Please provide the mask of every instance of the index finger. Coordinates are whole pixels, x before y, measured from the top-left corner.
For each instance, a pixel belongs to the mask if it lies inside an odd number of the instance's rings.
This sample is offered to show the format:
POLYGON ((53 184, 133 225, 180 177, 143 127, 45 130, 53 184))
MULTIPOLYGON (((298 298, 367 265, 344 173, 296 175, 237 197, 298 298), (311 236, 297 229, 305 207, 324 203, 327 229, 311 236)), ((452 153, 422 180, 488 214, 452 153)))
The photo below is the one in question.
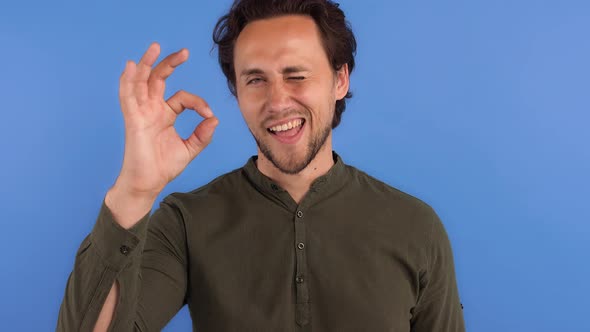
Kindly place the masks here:
POLYGON ((148 95, 151 97, 155 97, 159 96, 163 98, 165 87, 165 80, 172 74, 176 67, 184 62, 188 59, 189 53, 188 49, 184 48, 169 55, 156 65, 156 66, 151 72, 147 83, 148 85, 148 95))
POLYGON ((214 116, 212 111, 206 101, 202 98, 196 95, 187 92, 183 90, 180 90, 171 97, 166 101, 170 107, 177 115, 181 113, 186 109, 192 109, 205 118, 210 118, 214 116))

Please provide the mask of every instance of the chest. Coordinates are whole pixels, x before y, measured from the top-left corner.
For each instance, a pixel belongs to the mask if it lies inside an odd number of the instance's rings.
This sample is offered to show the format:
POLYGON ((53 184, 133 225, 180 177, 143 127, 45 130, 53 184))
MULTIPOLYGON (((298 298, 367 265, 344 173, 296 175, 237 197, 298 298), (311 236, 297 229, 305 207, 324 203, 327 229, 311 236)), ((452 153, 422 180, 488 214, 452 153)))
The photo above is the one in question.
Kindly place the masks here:
POLYGON ((420 268, 420 246, 404 232, 404 227, 396 227, 395 223, 404 222, 373 211, 320 210, 302 209, 291 212, 277 211, 242 212, 217 222, 215 226, 203 228, 193 241, 189 237, 189 306, 197 324, 214 326, 219 330, 221 323, 225 330, 267 330, 278 327, 283 331, 305 329, 319 331, 409 331, 410 311, 415 304, 418 294, 418 276, 420 268))

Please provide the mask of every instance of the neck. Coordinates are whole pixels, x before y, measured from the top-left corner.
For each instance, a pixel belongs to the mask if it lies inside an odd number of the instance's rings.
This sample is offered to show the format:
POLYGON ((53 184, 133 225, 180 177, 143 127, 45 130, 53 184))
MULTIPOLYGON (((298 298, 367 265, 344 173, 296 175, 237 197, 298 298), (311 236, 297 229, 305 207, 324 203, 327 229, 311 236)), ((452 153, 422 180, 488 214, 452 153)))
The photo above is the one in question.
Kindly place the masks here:
POLYGON ((314 180, 327 173, 334 164, 332 152, 331 133, 325 143, 315 157, 306 168, 296 174, 286 174, 282 172, 271 163, 259 150, 258 153, 257 166, 260 172, 274 181, 287 191, 298 205, 308 191, 314 180))

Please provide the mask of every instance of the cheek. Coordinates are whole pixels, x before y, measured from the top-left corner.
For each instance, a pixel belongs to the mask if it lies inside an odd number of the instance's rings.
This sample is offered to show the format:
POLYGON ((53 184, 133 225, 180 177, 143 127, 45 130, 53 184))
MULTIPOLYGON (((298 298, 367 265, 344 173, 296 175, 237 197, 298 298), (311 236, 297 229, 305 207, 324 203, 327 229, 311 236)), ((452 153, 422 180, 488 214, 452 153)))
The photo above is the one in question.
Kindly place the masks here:
POLYGON ((328 96, 325 88, 318 84, 311 84, 307 86, 301 86, 297 87, 292 90, 292 94, 298 102, 312 109, 316 113, 320 111, 325 103, 325 98, 328 96))
POLYGON ((309 92, 307 96, 308 100, 313 103, 313 107, 317 117, 321 118, 323 122, 327 120, 324 120, 330 118, 334 110, 335 100, 335 91, 330 87, 323 85, 309 92))
POLYGON ((266 87, 262 86, 247 88, 242 94, 242 101, 250 107, 255 107, 259 108, 263 106, 267 97, 267 91, 266 87))
POLYGON ((258 137, 262 137, 262 135, 268 131, 263 124, 266 119, 264 113, 258 108, 253 109, 251 108, 245 108, 241 107, 240 110, 248 128, 248 129, 258 137))
POLYGON ((242 102, 240 102, 242 101, 238 102, 238 106, 242 115, 242 116, 248 127, 252 130, 255 126, 252 125, 255 123, 254 114, 250 108, 242 102))
POLYGON ((255 98, 257 97, 250 94, 238 94, 237 99, 239 108, 243 116, 247 122, 250 122, 256 120, 257 115, 260 114, 260 111, 262 103, 260 98, 255 98))

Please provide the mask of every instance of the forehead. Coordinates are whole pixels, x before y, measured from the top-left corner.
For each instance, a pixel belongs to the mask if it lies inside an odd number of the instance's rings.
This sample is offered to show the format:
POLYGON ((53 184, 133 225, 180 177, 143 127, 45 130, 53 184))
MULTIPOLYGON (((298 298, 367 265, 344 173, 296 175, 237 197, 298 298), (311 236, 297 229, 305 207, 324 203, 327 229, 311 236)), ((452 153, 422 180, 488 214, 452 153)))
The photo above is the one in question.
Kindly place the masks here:
POLYGON ((246 25, 236 40, 234 51, 234 63, 236 69, 251 66, 261 67, 281 62, 303 61, 312 62, 323 61, 328 62, 322 43, 321 34, 312 17, 300 15, 289 15, 254 21, 246 25))

